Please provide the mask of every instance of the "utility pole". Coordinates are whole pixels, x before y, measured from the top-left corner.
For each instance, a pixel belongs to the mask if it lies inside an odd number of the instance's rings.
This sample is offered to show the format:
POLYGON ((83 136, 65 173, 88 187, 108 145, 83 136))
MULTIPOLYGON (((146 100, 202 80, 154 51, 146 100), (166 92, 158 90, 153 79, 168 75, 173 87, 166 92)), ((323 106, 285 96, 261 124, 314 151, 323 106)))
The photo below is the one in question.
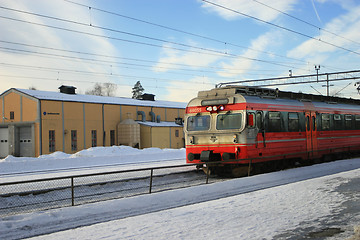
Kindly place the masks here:
POLYGON ((322 85, 322 87, 327 87, 327 96, 329 96, 329 87, 331 86, 335 86, 333 84, 329 85, 329 74, 326 74, 326 85, 322 85))
POLYGON ((315 65, 315 69, 317 73, 317 83, 318 81, 318 73, 320 69, 320 65, 315 65))

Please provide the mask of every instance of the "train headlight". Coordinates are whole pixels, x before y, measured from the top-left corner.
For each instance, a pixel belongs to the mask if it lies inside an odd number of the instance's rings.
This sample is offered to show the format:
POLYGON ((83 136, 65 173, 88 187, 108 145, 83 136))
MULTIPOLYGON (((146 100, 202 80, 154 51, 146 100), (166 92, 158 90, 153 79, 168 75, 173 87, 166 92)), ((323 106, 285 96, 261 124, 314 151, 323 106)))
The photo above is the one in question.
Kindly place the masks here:
POLYGON ((206 107, 206 109, 208 112, 212 112, 223 111, 225 108, 226 107, 222 105, 216 106, 216 105, 214 106, 210 106, 206 107))
POLYGON ((239 142, 237 140, 237 135, 235 133, 233 136, 233 142, 235 143, 239 142))

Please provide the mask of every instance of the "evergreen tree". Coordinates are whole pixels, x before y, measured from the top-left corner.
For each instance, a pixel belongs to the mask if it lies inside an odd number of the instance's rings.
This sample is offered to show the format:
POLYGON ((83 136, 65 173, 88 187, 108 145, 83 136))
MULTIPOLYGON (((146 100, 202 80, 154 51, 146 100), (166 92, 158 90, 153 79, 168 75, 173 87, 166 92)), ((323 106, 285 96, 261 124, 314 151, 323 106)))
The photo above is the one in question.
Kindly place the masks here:
POLYGON ((143 94, 144 89, 141 84, 140 81, 137 81, 133 88, 132 89, 133 96, 131 97, 134 99, 141 99, 141 97, 143 94))

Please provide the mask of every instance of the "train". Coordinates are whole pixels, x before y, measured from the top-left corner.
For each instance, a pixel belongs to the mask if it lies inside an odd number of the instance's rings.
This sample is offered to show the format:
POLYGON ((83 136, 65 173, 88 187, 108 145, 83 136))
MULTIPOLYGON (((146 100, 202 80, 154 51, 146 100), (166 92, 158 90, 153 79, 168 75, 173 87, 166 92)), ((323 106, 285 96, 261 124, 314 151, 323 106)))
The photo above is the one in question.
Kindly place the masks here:
POLYGON ((186 154, 186 163, 194 164, 205 171, 217 174, 229 174, 233 176, 242 176, 253 172, 279 168, 300 163, 309 164, 343 158, 360 152, 360 100, 356 99, 290 92, 267 88, 246 86, 238 86, 230 85, 199 92, 197 97, 189 101, 185 113, 184 126, 186 154))

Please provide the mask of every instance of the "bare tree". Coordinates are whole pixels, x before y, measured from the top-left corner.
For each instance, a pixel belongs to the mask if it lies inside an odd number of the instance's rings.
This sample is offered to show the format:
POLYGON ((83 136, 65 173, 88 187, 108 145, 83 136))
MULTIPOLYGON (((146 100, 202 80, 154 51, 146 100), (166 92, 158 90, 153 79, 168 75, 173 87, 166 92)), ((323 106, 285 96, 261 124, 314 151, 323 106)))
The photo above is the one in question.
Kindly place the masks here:
POLYGON ((93 89, 86 91, 85 94, 89 95, 106 96, 115 96, 116 88, 117 90, 117 85, 112 83, 95 83, 93 89))

